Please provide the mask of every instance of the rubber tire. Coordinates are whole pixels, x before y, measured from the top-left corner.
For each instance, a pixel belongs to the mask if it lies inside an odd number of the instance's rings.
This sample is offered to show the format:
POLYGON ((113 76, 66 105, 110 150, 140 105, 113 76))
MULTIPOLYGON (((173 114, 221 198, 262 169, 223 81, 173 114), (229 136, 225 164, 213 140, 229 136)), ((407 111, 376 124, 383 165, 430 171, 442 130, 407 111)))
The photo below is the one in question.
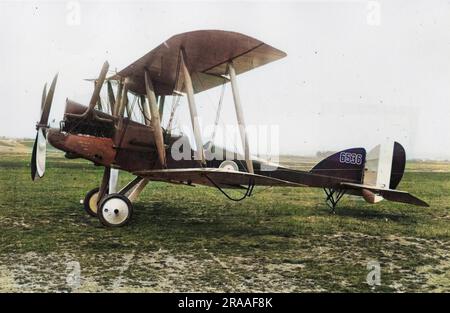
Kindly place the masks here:
POLYGON ((121 227, 126 225, 130 220, 133 214, 133 207, 131 201, 126 197, 120 194, 116 193, 112 194, 110 194, 104 197, 99 204, 99 210, 100 210, 97 215, 97 216, 102 224, 107 227, 121 227), (104 217, 103 212, 103 207, 106 202, 110 199, 112 199, 113 198, 119 198, 124 201, 127 205, 128 209, 128 215, 126 219, 124 221, 119 224, 112 224, 107 221, 104 217))
POLYGON ((83 203, 84 209, 89 215, 93 217, 97 217, 97 212, 92 210, 89 204, 91 198, 94 194, 99 192, 99 188, 98 187, 89 191, 86 195, 83 203))
POLYGON ((227 166, 232 166, 233 168, 233 170, 228 170, 226 171, 239 172, 239 168, 236 162, 232 160, 224 160, 224 162, 223 160, 219 166, 220 169, 224 169, 227 166))

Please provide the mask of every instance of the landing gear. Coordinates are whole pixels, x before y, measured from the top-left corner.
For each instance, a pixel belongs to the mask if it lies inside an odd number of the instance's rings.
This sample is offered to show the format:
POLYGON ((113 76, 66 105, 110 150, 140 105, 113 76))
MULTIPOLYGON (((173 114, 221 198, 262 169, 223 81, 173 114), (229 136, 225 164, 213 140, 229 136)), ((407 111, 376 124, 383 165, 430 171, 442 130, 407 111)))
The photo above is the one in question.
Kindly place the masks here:
MULTIPOLYGON (((86 195, 83 201, 84 210, 91 216, 93 217, 97 217, 98 204, 99 200, 99 192, 100 188, 97 187, 89 191, 86 195)), ((105 191, 108 192, 108 189, 105 191)))
POLYGON ((97 205, 98 201, 99 189, 98 187, 89 191, 86 195, 83 203, 84 209, 89 215, 93 217, 97 217, 97 211, 98 207, 97 205))
POLYGON ((91 216, 98 217, 100 221, 104 226, 111 227, 119 227, 128 223, 133 213, 133 208, 131 203, 135 201, 144 188, 148 184, 148 180, 140 177, 137 177, 118 192, 114 193, 108 194, 110 188, 106 185, 109 180, 109 174, 107 173, 102 181, 102 185, 105 190, 104 195, 100 197, 100 191, 102 187, 93 189, 87 193, 83 202, 85 211, 91 216))
POLYGON ((347 190, 343 189, 325 188, 324 189, 324 190, 327 196, 326 201, 327 206, 331 209, 333 214, 335 213, 335 209, 338 203, 345 194, 347 190))
POLYGON ((99 204, 99 209, 97 212, 98 217, 100 221, 104 226, 111 227, 119 227, 124 225, 128 223, 131 218, 133 211, 132 205, 130 201, 126 196, 116 193, 115 194, 111 194, 104 197, 99 204))

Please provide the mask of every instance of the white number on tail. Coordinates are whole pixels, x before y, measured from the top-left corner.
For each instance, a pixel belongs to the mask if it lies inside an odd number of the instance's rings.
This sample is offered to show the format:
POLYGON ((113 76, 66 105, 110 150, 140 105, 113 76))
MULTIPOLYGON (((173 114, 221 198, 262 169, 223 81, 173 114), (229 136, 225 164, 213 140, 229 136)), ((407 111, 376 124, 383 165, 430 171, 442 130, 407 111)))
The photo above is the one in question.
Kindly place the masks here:
POLYGON ((361 165, 362 163, 362 154, 353 153, 349 152, 341 152, 340 155, 339 161, 340 163, 351 164, 361 165))

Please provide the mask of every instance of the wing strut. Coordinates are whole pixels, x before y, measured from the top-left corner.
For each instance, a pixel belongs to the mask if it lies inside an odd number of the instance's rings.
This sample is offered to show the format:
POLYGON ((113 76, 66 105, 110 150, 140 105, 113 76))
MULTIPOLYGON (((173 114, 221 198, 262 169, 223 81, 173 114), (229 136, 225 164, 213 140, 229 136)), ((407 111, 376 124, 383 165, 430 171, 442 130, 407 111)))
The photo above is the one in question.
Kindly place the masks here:
POLYGON ((205 156, 203 148, 203 144, 202 140, 200 127, 198 119, 198 115, 194 97, 194 91, 192 82, 190 74, 186 65, 186 58, 185 53, 183 49, 181 49, 181 64, 184 76, 185 85, 187 93, 188 103, 189 103, 190 115, 197 148, 197 159, 201 161, 202 164, 205 164, 205 156))
POLYGON ((109 64, 106 60, 102 67, 101 71, 97 80, 95 80, 95 87, 88 107, 83 114, 76 114, 66 113, 66 115, 71 116, 78 118, 85 118, 89 116, 93 117, 96 121, 110 122, 114 121, 108 118, 103 118, 99 116, 94 109, 97 104, 99 103, 100 99, 100 95, 101 89, 104 83, 109 68, 109 64))
POLYGON ((115 108, 116 102, 114 93, 111 82, 108 79, 107 84, 108 98, 109 108, 112 115, 114 115, 115 108))
POLYGON ((240 132, 247 168, 249 173, 254 173, 253 164, 250 158, 250 154, 246 126, 242 109, 241 104, 239 92, 236 80, 236 74, 233 63, 229 61, 228 67, 231 83, 233 96, 235 107, 236 115, 240 132))
POLYGON ((140 101, 141 107, 145 125, 150 126, 151 122, 151 116, 149 103, 146 101, 144 96, 141 96, 140 101))
POLYGON ((124 115, 125 109, 128 104, 128 93, 129 79, 127 78, 126 77, 122 88, 122 93, 120 99, 121 100, 119 104, 118 112, 117 113, 119 117, 123 117, 124 115))
POLYGON ((111 114, 116 117, 119 116, 119 110, 121 105, 122 99, 123 86, 123 82, 121 79, 118 83, 117 94, 117 96, 114 107, 114 112, 111 114))
MULTIPOLYGON (((145 71, 145 81, 147 98, 150 110, 151 120, 151 125, 153 126, 154 132, 155 142, 157 149, 159 160, 161 164, 165 169, 166 165, 166 160, 163 134, 160 121, 160 118, 157 106, 157 102, 152 81, 149 73, 147 69, 145 71)), ((146 106, 144 103, 144 109, 146 106)))
POLYGON ((162 94, 159 98, 159 116, 161 121, 162 121, 164 110, 165 96, 163 95, 162 94))

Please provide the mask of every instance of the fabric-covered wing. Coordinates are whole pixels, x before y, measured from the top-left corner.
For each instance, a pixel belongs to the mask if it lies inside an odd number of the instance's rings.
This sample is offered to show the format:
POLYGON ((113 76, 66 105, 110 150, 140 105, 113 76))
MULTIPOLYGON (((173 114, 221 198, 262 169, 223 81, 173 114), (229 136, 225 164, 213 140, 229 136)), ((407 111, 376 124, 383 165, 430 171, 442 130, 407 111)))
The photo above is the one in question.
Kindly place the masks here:
POLYGON ((258 40, 239 33, 217 30, 201 30, 175 35, 109 79, 129 78, 129 90, 138 94, 145 94, 144 75, 144 69, 148 68, 157 95, 171 95, 174 91, 183 92, 182 76, 179 79, 180 57, 180 48, 185 50, 187 67, 191 73, 195 94, 220 85, 225 81, 221 75, 226 74, 227 62, 232 60, 237 74, 240 74, 260 66, 279 59, 285 57, 285 53, 258 40))
POLYGON ((200 184, 210 186, 214 186, 213 182, 217 185, 223 187, 238 187, 242 185, 247 186, 252 178, 256 186, 260 185, 271 186, 302 187, 306 185, 303 185, 278 179, 250 173, 244 172, 227 171, 222 169, 214 168, 193 168, 188 169, 169 169, 155 170, 139 171, 134 173, 135 175, 147 178, 151 180, 157 180, 175 183, 200 184))

